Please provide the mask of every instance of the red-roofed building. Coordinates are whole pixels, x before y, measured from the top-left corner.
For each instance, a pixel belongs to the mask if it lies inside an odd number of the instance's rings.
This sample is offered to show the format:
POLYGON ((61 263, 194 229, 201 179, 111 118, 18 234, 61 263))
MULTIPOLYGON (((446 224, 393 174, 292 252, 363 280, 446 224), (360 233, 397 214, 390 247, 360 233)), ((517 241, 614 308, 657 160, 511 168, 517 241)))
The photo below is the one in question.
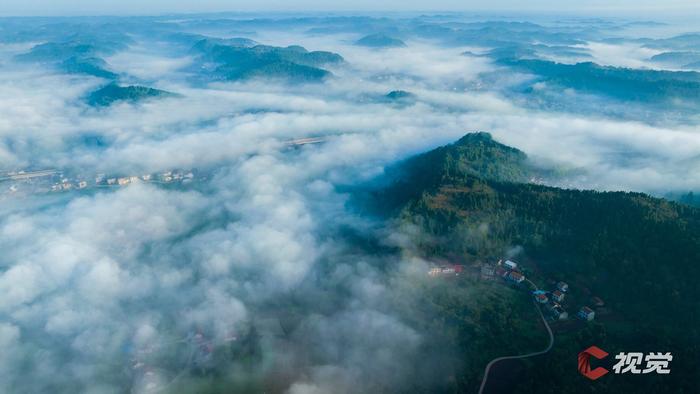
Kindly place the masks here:
POLYGON ((499 276, 504 278, 507 276, 508 272, 508 271, 499 266, 494 270, 495 274, 499 276))
POLYGON ((556 301, 557 302, 562 302, 564 298, 564 293, 559 290, 556 290, 551 293, 552 299, 556 301))
POLYGON ((512 271, 508 274, 507 279, 509 280, 516 283, 520 283, 524 281, 525 279, 525 277, 520 273, 513 271, 512 271))

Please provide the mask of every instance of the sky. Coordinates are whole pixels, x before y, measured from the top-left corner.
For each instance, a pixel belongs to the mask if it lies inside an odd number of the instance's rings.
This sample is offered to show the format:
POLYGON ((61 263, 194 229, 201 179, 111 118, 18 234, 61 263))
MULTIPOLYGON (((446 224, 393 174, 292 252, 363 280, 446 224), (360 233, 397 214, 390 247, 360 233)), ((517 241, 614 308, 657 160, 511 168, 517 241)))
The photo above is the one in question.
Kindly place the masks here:
POLYGON ((700 8, 696 0, 669 0, 661 2, 652 0, 618 0, 613 2, 602 0, 579 1, 575 0, 532 0, 525 3, 518 0, 436 0, 430 1, 408 0, 390 0, 379 2, 371 0, 337 1, 311 0, 292 1, 272 0, 244 0, 240 1, 214 0, 150 0, 146 1, 138 0, 101 1, 85 0, 32 0, 28 1, 10 0, 3 0, 0 6, 0 16, 87 15, 126 15, 174 13, 235 11, 282 11, 286 12, 331 11, 414 11, 433 10, 456 11, 482 11, 486 10, 523 12, 550 12, 559 13, 578 12, 624 14, 634 13, 661 12, 672 14, 686 14, 690 10, 700 13, 700 8))

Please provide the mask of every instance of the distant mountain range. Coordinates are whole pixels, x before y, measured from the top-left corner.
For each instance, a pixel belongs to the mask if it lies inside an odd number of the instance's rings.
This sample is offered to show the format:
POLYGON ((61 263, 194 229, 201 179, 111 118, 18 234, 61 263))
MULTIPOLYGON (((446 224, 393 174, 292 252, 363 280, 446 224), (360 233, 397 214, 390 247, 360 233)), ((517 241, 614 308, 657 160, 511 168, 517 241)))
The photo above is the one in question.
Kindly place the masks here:
POLYGON ((700 52, 694 51, 679 51, 677 52, 664 52, 650 58, 650 60, 659 64, 664 65, 686 69, 696 69, 700 63, 700 52))
MULTIPOLYGON (((230 38, 213 38, 200 35, 179 33, 166 36, 169 40, 192 45, 188 52, 198 60, 191 69, 205 80, 223 80, 232 81, 259 78, 281 79, 290 82, 320 82, 332 74, 323 67, 341 63, 345 60, 339 54, 323 51, 308 51, 300 46, 277 47, 262 45, 251 39, 238 37, 230 38)), ((16 56, 17 61, 42 63, 64 73, 89 75, 116 81, 120 76, 111 70, 102 57, 125 48, 129 42, 116 43, 106 39, 76 40, 49 42, 34 46, 29 52, 16 56)))
POLYGON ((604 66, 589 62, 573 64, 565 64, 545 60, 527 59, 501 58, 498 63, 538 76, 540 80, 567 88, 572 88, 582 92, 593 93, 618 99, 631 101, 675 103, 680 106, 695 106, 697 101, 700 97, 700 73, 689 71, 669 71, 634 69, 604 66))
POLYGON ((195 44, 192 48, 192 52, 196 54, 205 71, 205 75, 213 79, 226 80, 242 80, 256 78, 266 78, 281 79, 291 82, 318 82, 328 77, 332 74, 322 67, 327 65, 338 64, 344 61, 340 55, 334 53, 322 51, 314 51, 310 52, 300 46, 278 47, 259 45, 250 46, 251 42, 245 41, 228 41, 205 39, 195 44))
POLYGON ((113 43, 94 43, 86 41, 66 41, 62 42, 52 42, 36 45, 29 52, 16 56, 17 60, 24 62, 35 62, 49 65, 58 71, 70 74, 79 74, 88 75, 113 80, 117 79, 118 75, 110 70, 108 65, 100 56, 113 53, 118 50, 123 48, 123 44, 113 43))

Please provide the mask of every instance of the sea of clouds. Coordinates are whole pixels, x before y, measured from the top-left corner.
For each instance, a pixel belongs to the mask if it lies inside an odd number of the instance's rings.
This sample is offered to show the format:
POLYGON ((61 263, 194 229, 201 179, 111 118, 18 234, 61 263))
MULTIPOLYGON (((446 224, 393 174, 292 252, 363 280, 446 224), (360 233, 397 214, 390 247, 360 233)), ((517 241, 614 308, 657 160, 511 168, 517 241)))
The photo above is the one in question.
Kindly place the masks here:
MULTIPOLYGON (((485 58, 461 55, 488 48, 443 46, 429 40, 407 40, 407 47, 378 50, 352 45, 361 34, 304 34, 305 29, 286 31, 258 29, 253 39, 269 45, 302 45, 311 50, 328 50, 341 54, 347 62, 330 68, 334 76, 321 84, 289 85, 260 80, 199 85, 189 83, 185 70, 194 60, 187 54, 169 53, 162 43, 140 39, 134 45, 105 59, 113 69, 142 83, 182 95, 138 104, 121 102, 106 108, 88 107, 81 98, 104 83, 97 78, 60 74, 38 65, 17 64, 12 56, 27 51, 33 43, 0 44, 0 169, 57 168, 86 173, 155 173, 175 168, 204 168, 212 175, 195 188, 176 189, 140 183, 114 191, 0 197, 0 392, 78 392, 99 393, 172 391, 203 378, 193 373, 191 357, 178 355, 177 343, 200 331, 215 346, 224 346, 233 334, 242 339, 254 326, 261 337, 260 358, 251 372, 230 359, 220 362, 218 379, 264 381, 268 390, 295 394, 371 392, 435 384, 433 375, 417 376, 411 364, 428 366, 440 356, 424 352, 428 334, 409 323, 390 300, 411 299, 411 283, 425 275, 426 265, 402 241, 401 230, 387 229, 347 210, 348 196, 337 189, 379 176, 387 165, 455 140, 470 131, 489 131, 501 142, 519 148, 540 163, 584 172, 565 186, 661 193, 700 189, 700 127, 691 120, 662 126, 639 120, 531 109, 509 99, 499 88, 521 77, 485 58), (378 240, 382 253, 358 252, 348 240, 347 231, 378 240), (415 93, 417 102, 407 105, 388 104, 382 96, 397 88, 415 93), (325 138, 323 143, 290 150, 284 141, 312 136, 325 138), (79 143, 84 135, 98 136, 108 144, 98 149, 79 143), (478 88, 484 72, 501 75, 485 88, 478 88), (290 332, 279 316, 293 312, 296 320, 290 332)), ((644 49, 591 42, 587 47, 597 61, 606 64, 641 67, 644 62, 633 57, 644 49)))

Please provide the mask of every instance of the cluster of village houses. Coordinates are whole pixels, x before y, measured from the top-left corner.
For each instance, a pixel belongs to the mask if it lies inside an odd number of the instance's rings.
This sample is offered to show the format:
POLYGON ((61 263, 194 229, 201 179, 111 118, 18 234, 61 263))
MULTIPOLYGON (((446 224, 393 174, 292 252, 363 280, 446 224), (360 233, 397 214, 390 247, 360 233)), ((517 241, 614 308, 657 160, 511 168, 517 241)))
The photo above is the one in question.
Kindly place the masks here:
MULTIPOLYGON (((560 281, 553 290, 547 291, 536 289, 532 294, 536 302, 543 306, 553 320, 564 320, 569 318, 568 313, 562 305, 569 288, 567 283, 560 281)), ((527 279, 516 262, 509 260, 504 261, 499 261, 495 266, 490 264, 485 264, 481 266, 481 279, 486 280, 496 280, 496 278, 501 278, 507 282, 515 285, 519 285, 527 279)), ((431 276, 447 276, 458 275, 463 272, 463 265, 445 265, 443 266, 431 268, 428 273, 431 276)), ((582 306, 576 315, 580 319, 586 321, 591 321, 595 319, 595 312, 590 306, 582 306)), ((604 305, 602 299, 593 296, 592 301, 594 305, 599 307, 604 305)))
POLYGON ((160 174, 154 175, 150 174, 146 174, 139 176, 132 175, 130 176, 109 178, 102 174, 98 174, 93 182, 83 179, 76 179, 62 178, 51 186, 51 191, 65 191, 73 189, 84 189, 90 186, 126 186, 133 183, 144 182, 157 182, 164 183, 179 182, 186 183, 191 182, 194 178, 193 172, 181 172, 167 171, 160 174))
POLYGON ((157 174, 146 174, 138 176, 110 177, 100 174, 96 175, 94 180, 80 175, 71 177, 58 170, 39 170, 35 171, 23 171, 4 173, 0 173, 0 183, 10 183, 9 188, 0 187, 0 191, 4 189, 7 193, 12 194, 19 191, 33 193, 38 193, 50 191, 57 192, 84 189, 91 187, 121 187, 140 182, 152 182, 165 184, 172 183, 181 183, 186 184, 195 180, 195 173, 189 170, 185 171, 175 170, 167 171, 157 174))
POLYGON ((94 183, 84 179, 71 179, 62 177, 59 181, 54 183, 51 188, 52 191, 65 191, 73 189, 84 189, 90 186, 126 186, 133 183, 144 182, 151 182, 156 181, 162 183, 180 182, 185 183, 191 182, 194 178, 194 174, 190 171, 186 172, 176 171, 168 171, 155 175, 150 174, 146 174, 139 176, 113 177, 107 177, 103 174, 99 174, 94 178, 94 183))

